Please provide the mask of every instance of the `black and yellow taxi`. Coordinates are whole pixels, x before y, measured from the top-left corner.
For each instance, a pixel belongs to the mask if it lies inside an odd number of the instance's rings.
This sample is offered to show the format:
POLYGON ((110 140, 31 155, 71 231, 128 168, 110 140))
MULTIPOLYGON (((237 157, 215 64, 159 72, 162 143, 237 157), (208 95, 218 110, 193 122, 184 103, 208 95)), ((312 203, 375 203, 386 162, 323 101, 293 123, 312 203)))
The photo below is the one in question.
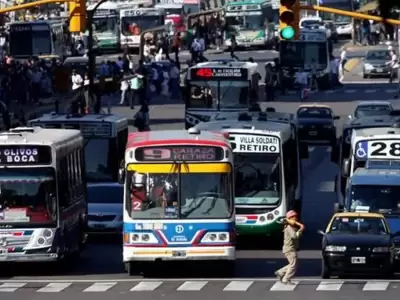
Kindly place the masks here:
POLYGON ((306 142, 308 144, 313 144, 332 145, 336 144, 336 131, 335 120, 337 120, 341 117, 335 115, 330 107, 326 105, 314 104, 303 104, 305 105, 300 105, 297 111, 295 119, 296 124, 300 141, 306 142))
POLYGON ((393 265, 394 255, 393 238, 399 236, 399 232, 391 234, 388 224, 383 215, 377 213, 363 212, 358 211, 356 212, 343 212, 334 214, 325 231, 317 231, 323 236, 322 245, 322 264, 321 275, 323 279, 327 279, 334 275, 369 273, 378 274, 389 277, 393 275, 393 265))

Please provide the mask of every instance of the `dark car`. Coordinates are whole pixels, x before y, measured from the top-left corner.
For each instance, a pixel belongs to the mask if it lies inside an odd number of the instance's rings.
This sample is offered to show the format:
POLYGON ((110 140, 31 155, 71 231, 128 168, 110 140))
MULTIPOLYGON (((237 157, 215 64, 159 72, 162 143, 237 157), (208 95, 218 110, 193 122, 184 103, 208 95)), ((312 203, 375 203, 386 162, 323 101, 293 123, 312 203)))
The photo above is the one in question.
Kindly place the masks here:
POLYGON ((378 77, 385 77, 390 75, 391 68, 389 64, 391 60, 390 51, 387 49, 376 49, 368 51, 366 56, 363 61, 363 78, 378 77))
POLYGON ((336 131, 335 120, 339 119, 339 117, 334 115, 330 107, 325 105, 301 105, 298 110, 296 114, 296 123, 298 131, 299 140, 305 142, 308 144, 323 144, 331 145, 336 144, 336 131))
POLYGON ((322 245, 322 264, 321 275, 323 279, 328 279, 334 275, 341 275, 350 273, 357 274, 363 274, 370 273, 376 275, 392 276, 394 269, 394 252, 393 237, 399 234, 391 234, 389 227, 383 215, 375 213, 361 212, 343 212, 341 213, 336 213, 332 218, 325 232, 317 231, 323 236, 322 245))

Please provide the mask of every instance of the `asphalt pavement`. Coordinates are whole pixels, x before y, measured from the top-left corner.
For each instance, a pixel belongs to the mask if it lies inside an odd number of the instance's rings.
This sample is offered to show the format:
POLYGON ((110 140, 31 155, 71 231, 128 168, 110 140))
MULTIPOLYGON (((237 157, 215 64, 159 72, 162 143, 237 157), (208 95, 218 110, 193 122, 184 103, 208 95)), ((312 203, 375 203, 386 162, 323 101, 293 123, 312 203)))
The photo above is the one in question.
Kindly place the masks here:
MULTIPOLYGON (((323 296, 325 300, 344 299, 374 300, 383 296, 387 299, 397 299, 400 288, 400 280, 381 280, 374 278, 353 278, 320 280, 321 256, 321 240, 316 231, 325 227, 332 214, 335 199, 334 180, 339 168, 330 162, 330 149, 326 147, 309 147, 310 158, 302 161, 303 173, 303 212, 302 219, 307 229, 301 241, 298 270, 293 285, 285 286, 277 282, 273 275, 274 271, 286 263, 279 248, 273 245, 258 244, 254 241, 247 245, 242 244, 237 252, 236 273, 230 278, 220 278, 217 271, 219 267, 216 263, 193 266, 167 264, 146 270, 145 274, 129 277, 124 271, 122 260, 122 252, 120 243, 94 243, 89 245, 79 260, 62 269, 54 268, 26 268, 0 269, 4 277, 0 279, 0 299, 5 300, 19 300, 22 296, 34 300, 52 300, 57 292, 60 300, 73 298, 77 300, 107 300, 112 296, 122 300, 138 297, 142 300, 153 300, 158 299, 171 300, 184 299, 201 300, 205 298, 227 300, 243 299, 254 300, 265 298, 276 300, 308 300, 312 296, 323 296)), ((150 107, 151 130, 183 129, 184 109, 183 104, 168 100, 157 99, 150 107)), ((342 116, 337 125, 340 129, 350 112, 354 110, 356 101, 363 100, 366 94, 358 90, 347 97, 344 91, 353 85, 346 82, 344 88, 331 94, 315 93, 310 101, 329 104, 337 115, 342 116)), ((300 104, 296 95, 288 95, 273 103, 262 103, 263 109, 270 105, 278 111, 294 113, 300 104)), ((114 106, 112 112, 131 118, 135 112, 126 107, 114 106)), ((271 52, 264 52, 259 57, 265 60, 277 54, 271 52)), ((256 52, 242 53, 243 58, 258 57, 256 52)), ((374 93, 374 97, 384 100, 388 99, 388 94, 374 93)), ((360 90, 371 89, 371 83, 358 84, 360 90)), ((376 88, 381 91, 388 89, 387 83, 383 82, 376 88)), ((117 103, 116 97, 103 100, 117 103)))

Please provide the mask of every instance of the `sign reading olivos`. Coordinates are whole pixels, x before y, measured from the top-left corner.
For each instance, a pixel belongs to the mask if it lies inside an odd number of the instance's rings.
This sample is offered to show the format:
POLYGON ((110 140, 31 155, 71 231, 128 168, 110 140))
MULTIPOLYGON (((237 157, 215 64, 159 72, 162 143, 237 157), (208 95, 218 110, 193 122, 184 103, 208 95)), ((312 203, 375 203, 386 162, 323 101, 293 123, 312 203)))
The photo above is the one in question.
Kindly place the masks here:
POLYGON ((257 135, 230 135, 230 138, 233 150, 235 152, 244 153, 242 152, 253 153, 280 153, 280 148, 279 139, 273 136, 257 135))

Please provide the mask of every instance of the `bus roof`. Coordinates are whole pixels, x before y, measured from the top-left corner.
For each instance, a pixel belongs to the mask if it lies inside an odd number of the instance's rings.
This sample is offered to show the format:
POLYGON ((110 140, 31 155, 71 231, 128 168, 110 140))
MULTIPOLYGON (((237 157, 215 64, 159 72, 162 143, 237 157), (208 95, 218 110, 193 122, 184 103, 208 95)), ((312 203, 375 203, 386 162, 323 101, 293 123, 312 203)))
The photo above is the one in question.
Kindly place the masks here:
POLYGON ((46 129, 38 127, 17 127, 9 131, 0 133, 0 144, 8 144, 12 145, 19 144, 27 144, 25 145, 33 144, 38 145, 38 144, 51 146, 54 145, 62 144, 66 142, 80 138, 83 140, 80 130, 53 129, 46 129))
POLYGON ((128 118, 117 115, 111 114, 95 114, 81 115, 61 114, 57 114, 53 113, 51 114, 45 114, 39 118, 29 121, 32 122, 56 122, 54 123, 61 122, 81 122, 79 123, 88 122, 88 123, 95 122, 110 122, 114 123, 121 124, 128 126, 128 118))
POLYGON ((377 127, 373 128, 367 128, 357 129, 353 131, 352 138, 352 142, 353 144, 361 140, 369 139, 373 140, 384 139, 391 139, 396 138, 394 137, 400 138, 400 128, 386 127, 381 127, 375 128, 377 127))
POLYGON ((205 131, 197 131, 194 129, 187 130, 174 130, 158 131, 138 132, 130 133, 128 137, 127 145, 126 149, 143 146, 161 145, 176 144, 184 144, 186 143, 196 145, 211 145, 223 147, 230 147, 230 145, 226 138, 222 134, 213 132, 205 131))

